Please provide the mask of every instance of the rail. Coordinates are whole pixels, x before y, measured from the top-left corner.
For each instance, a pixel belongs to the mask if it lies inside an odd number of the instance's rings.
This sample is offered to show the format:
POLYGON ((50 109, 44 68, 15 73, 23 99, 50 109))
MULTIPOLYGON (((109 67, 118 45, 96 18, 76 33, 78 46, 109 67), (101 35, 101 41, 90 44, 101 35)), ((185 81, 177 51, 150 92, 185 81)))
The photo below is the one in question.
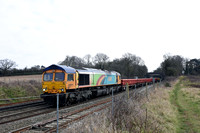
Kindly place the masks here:
POLYGON ((0 99, 0 101, 7 101, 16 100, 23 99, 36 98, 40 98, 40 96, 31 96, 27 97, 23 97, 11 98, 4 99, 0 99))

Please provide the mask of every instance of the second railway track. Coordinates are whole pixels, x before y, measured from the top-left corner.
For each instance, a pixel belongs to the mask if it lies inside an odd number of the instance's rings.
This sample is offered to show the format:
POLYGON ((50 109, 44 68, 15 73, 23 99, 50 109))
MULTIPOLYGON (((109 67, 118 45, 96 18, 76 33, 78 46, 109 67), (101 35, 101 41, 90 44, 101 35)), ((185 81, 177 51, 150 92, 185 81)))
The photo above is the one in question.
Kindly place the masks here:
MULTIPOLYGON (((62 114, 59 118, 59 128, 63 128, 67 126, 68 124, 72 122, 80 119, 85 117, 94 112, 100 111, 101 110, 107 107, 111 104, 111 98, 108 98, 104 99, 98 100, 91 102, 89 103, 91 104, 86 104, 86 105, 76 110, 72 110, 68 112, 62 112, 62 114)), ((35 131, 41 131, 47 133, 51 132, 55 132, 56 130, 56 126, 57 122, 55 116, 54 118, 48 119, 45 121, 37 123, 33 125, 28 126, 12 131, 12 133, 16 133, 30 131, 34 132, 35 131)))
POLYGON ((31 117, 35 116, 45 113, 47 113, 55 110, 53 109, 49 109, 49 106, 41 106, 37 108, 34 108, 22 111, 19 111, 11 114, 0 116, 0 125, 3 124, 4 124, 20 120, 31 117))
POLYGON ((44 104, 43 100, 35 100, 31 101, 32 102, 28 101, 30 102, 18 103, 5 106, 1 105, 0 108, 0 113, 6 112, 13 111, 26 108, 33 107, 40 105, 44 105, 45 103, 44 104))

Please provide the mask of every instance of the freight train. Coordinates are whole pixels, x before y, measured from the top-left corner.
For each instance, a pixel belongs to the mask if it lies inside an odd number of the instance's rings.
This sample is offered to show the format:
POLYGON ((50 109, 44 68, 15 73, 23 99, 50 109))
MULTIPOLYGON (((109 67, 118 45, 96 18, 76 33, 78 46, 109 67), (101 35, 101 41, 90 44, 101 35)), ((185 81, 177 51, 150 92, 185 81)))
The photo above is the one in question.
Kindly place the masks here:
MULTIPOLYGON (((56 104, 56 97, 58 93, 59 95, 59 100, 61 105, 70 104, 74 102, 79 101, 90 99, 90 98, 99 96, 100 95, 107 95, 111 93, 113 88, 113 92, 117 92, 125 90, 125 86, 128 84, 130 86, 139 85, 148 83, 152 83, 154 80, 153 78, 137 79, 121 79, 121 77, 120 73, 114 71, 110 71, 88 68, 79 69, 75 69, 71 67, 63 65, 51 65, 43 70, 42 79, 42 84, 43 94, 39 97, 43 98, 46 103, 51 104, 56 104)), ((155 81, 155 82, 159 81, 158 77, 155 81)))

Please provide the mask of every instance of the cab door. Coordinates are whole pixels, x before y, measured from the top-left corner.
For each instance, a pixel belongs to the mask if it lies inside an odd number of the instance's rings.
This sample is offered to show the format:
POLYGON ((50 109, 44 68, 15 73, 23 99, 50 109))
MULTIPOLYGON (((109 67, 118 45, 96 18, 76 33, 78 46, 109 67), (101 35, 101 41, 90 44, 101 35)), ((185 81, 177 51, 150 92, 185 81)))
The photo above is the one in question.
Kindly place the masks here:
POLYGON ((68 73, 67 76, 67 89, 75 89, 75 74, 71 73, 68 73))
POLYGON ((79 76, 78 72, 76 72, 75 79, 75 88, 78 88, 79 86, 79 76))

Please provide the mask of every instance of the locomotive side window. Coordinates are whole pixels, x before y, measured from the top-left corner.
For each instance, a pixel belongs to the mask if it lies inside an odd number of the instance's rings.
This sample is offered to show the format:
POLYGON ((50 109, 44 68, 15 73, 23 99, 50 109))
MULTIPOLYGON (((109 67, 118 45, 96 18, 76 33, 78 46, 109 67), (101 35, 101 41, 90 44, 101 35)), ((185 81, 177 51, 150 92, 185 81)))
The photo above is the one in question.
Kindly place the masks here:
POLYGON ((68 76, 67 80, 70 81, 74 81, 74 77, 73 74, 68 74, 68 76))
POLYGON ((63 72, 61 73, 55 73, 55 79, 53 80, 58 81, 64 81, 65 74, 63 72))
POLYGON ((44 76, 43 80, 46 81, 52 81, 53 77, 53 73, 45 73, 44 76))
POLYGON ((89 85, 89 74, 79 74, 79 85, 89 85))

